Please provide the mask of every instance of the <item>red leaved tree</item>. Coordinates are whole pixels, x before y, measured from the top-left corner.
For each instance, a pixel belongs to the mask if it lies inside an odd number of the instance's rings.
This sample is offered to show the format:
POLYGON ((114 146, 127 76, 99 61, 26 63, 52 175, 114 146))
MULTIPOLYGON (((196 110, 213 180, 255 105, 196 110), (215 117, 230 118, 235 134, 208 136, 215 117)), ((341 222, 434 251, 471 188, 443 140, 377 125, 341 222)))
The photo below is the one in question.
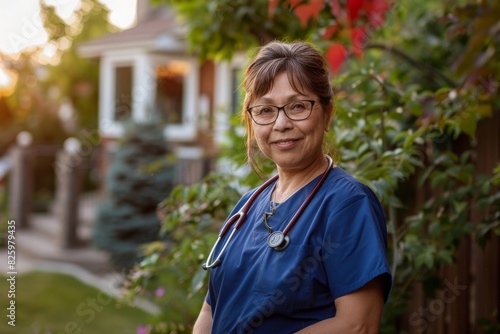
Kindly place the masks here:
POLYGON ((307 1, 299 0, 270 0, 268 11, 271 18, 273 16, 276 8, 282 1, 282 6, 289 6, 305 28, 310 22, 317 23, 321 14, 328 13, 331 17, 331 24, 323 28, 322 38, 331 42, 326 51, 326 57, 333 72, 338 72, 342 65, 348 57, 350 52, 357 57, 362 57, 364 46, 373 31, 385 22, 387 13, 392 8, 393 4, 386 0, 311 0, 307 1))

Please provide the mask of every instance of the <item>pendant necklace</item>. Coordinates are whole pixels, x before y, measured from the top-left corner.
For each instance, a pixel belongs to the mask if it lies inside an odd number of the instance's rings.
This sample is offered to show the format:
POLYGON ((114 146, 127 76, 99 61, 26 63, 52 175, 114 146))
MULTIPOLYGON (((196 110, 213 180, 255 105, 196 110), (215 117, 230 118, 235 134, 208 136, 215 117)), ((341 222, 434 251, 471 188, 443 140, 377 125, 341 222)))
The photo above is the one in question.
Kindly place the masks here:
MULTIPOLYGON (((284 250, 288 245, 290 241, 288 234, 299 218, 321 185, 322 185, 333 166, 333 160, 328 156, 326 156, 329 164, 310 193, 283 231, 273 231, 272 227, 269 224, 268 219, 273 216, 276 210, 275 202, 273 200, 273 196, 277 183, 276 181, 270 196, 270 212, 264 212, 263 216, 264 220, 264 224, 269 233, 267 241, 268 246, 278 251, 284 250)), ((299 188, 285 199, 282 201, 284 202, 302 188, 299 188)))
POLYGON ((264 212, 263 216, 264 220, 264 224, 270 234, 273 232, 272 227, 269 225, 268 220, 271 216, 273 216, 276 210, 272 196, 276 187, 276 183, 271 192, 270 205, 270 211, 272 212, 264 212))

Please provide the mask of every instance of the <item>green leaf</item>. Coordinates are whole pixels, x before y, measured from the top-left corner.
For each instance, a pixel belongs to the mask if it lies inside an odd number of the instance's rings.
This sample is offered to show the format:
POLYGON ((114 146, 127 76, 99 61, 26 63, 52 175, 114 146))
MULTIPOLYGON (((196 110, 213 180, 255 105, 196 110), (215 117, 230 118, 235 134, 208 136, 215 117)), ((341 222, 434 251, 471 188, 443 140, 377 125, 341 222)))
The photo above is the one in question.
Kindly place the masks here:
POLYGON ((207 277, 208 271, 203 269, 201 265, 200 264, 199 268, 196 273, 193 277, 191 284, 191 293, 195 293, 201 290, 204 286, 204 282, 207 277))
POLYGON ((438 221, 433 221, 429 226, 429 233, 434 237, 438 237, 440 236, 442 231, 441 230, 440 222, 438 221))
POLYGON ((475 137, 477 126, 477 120, 475 116, 472 112, 465 111, 456 117, 455 120, 461 131, 462 131, 468 135, 472 138, 476 138, 475 137))
POLYGON ((408 106, 407 108, 412 116, 420 117, 423 113, 423 109, 421 105, 418 102, 414 101, 410 101, 409 103, 408 101, 408 106))
POLYGON ((434 257, 432 253, 428 250, 426 251, 421 253, 416 256, 415 261, 415 265, 416 269, 420 269, 426 267, 428 268, 426 269, 432 269, 434 265, 434 257))
POLYGON ((153 253, 153 254, 143 259, 140 264, 141 267, 145 267, 152 266, 156 264, 159 258, 160 254, 158 253, 153 253))
POLYGON ((435 171, 432 173, 431 174, 431 185, 434 189, 435 188, 439 186, 444 186, 446 183, 448 179, 448 175, 444 173, 435 171))
POLYGON ((454 263, 453 262, 454 256, 452 251, 450 250, 448 250, 444 249, 446 250, 441 250, 438 254, 439 259, 441 263, 448 264, 454 263))
POLYGON ((481 103, 483 104, 479 104, 475 110, 473 110, 476 114, 482 117, 491 117, 493 116, 493 112, 491 104, 487 104, 481 103))

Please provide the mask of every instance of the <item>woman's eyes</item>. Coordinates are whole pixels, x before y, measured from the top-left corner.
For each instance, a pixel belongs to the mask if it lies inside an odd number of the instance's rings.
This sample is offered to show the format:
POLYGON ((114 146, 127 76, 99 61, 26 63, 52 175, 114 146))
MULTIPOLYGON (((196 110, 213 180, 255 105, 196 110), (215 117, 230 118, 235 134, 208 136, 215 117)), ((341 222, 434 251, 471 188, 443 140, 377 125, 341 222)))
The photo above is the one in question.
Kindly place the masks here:
POLYGON ((304 110, 305 109, 305 105, 302 103, 295 103, 289 106, 289 110, 298 111, 304 110))
POLYGON ((268 107, 264 107, 260 109, 259 112, 261 114, 272 113, 273 111, 273 109, 268 107))

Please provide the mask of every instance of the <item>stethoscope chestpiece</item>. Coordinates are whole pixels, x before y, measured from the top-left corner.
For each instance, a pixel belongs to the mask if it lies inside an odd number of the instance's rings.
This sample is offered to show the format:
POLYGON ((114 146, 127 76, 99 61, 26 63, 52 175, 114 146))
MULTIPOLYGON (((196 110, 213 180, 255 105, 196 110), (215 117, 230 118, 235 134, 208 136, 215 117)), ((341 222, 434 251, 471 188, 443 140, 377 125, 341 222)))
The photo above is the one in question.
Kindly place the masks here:
POLYGON ((267 241, 268 246, 272 248, 277 251, 281 251, 285 249, 288 245, 290 241, 290 237, 283 234, 284 233, 280 231, 276 231, 274 232, 273 232, 268 236, 267 241))

